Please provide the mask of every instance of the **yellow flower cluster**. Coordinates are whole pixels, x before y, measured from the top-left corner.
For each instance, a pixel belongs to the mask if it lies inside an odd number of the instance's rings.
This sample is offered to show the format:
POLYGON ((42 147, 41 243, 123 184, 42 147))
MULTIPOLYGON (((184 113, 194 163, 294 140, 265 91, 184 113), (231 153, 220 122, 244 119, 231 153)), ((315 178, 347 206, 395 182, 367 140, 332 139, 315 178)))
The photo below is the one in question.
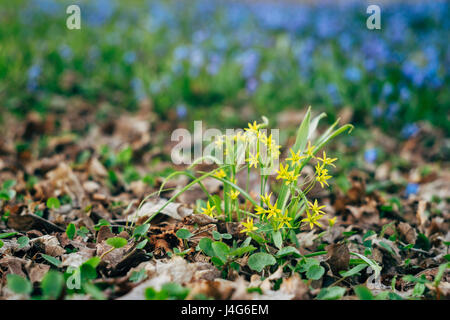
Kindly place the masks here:
POLYGON ((209 201, 207 203, 207 208, 202 208, 202 213, 212 217, 214 217, 215 207, 216 206, 212 206, 211 208, 209 201))
POLYGON ((241 233, 246 232, 248 235, 248 233, 259 229, 255 226, 252 218, 247 218, 247 222, 242 222, 242 225, 245 227, 242 231, 241 229, 241 233))
MULTIPOLYGON (((324 185, 329 186, 327 180, 333 177, 328 173, 328 169, 325 168, 326 165, 330 165, 334 167, 336 166, 332 163, 338 159, 336 158, 328 158, 324 150, 322 158, 314 156, 314 151, 316 147, 311 145, 309 140, 305 152, 306 156, 316 159, 319 161, 315 167, 316 177, 316 181, 319 182, 323 189, 324 185)), ((297 159, 294 154, 289 160, 293 161, 297 159)), ((293 153, 292 151, 291 149, 291 153, 293 153)))
POLYGON ((280 164, 280 170, 277 171, 278 175, 276 178, 276 179, 280 179, 284 180, 285 184, 288 185, 292 183, 297 181, 300 174, 295 174, 295 170, 294 169, 289 171, 289 164, 286 164, 284 167, 283 164, 280 164))
POLYGON ((308 201, 308 207, 306 210, 307 214, 307 218, 302 219, 302 222, 308 222, 310 226, 311 230, 315 225, 322 227, 322 225, 317 221, 322 218, 325 213, 322 210, 320 210, 326 206, 319 206, 316 199, 314 203, 312 203, 308 201), (311 213, 312 210, 312 215, 311 213))
POLYGON ((256 206, 255 213, 261 216, 261 219, 271 220, 275 223, 277 230, 281 228, 285 225, 291 228, 290 222, 293 218, 288 216, 287 210, 283 215, 281 211, 277 206, 277 201, 273 206, 270 201, 271 194, 267 195, 261 197, 262 201, 267 207, 267 209, 260 206, 256 206))

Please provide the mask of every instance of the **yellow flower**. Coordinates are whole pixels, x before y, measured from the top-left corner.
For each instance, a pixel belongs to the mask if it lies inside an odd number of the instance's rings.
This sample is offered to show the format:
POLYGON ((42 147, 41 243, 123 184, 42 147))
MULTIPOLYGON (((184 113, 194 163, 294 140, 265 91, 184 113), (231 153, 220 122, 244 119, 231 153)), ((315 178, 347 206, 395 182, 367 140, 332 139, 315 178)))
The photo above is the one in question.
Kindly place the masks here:
POLYGON ((326 157, 326 153, 327 152, 323 151, 323 158, 318 158, 320 157, 316 158, 321 161, 322 161, 323 166, 324 165, 330 165, 334 167, 335 167, 335 165, 331 163, 337 160, 337 158, 328 158, 326 157))
POLYGON ((333 227, 334 223, 335 224, 337 217, 335 217, 331 219, 328 219, 329 226, 332 227, 333 227))
POLYGON ((308 145, 305 153, 306 153, 308 157, 315 158, 314 154, 313 154, 315 147, 316 146, 311 146, 311 142, 309 141, 308 140, 308 145))
POLYGON ((257 227, 253 225, 253 219, 247 218, 247 222, 242 222, 241 224, 245 227, 242 231, 241 229, 241 233, 245 232, 248 233, 259 229, 257 227))
POLYGON ((234 137, 235 141, 240 142, 238 141, 242 142, 246 142, 247 139, 246 134, 245 135, 242 131, 238 131, 234 137))
POLYGON ((321 175, 323 170, 327 170, 328 169, 324 169, 324 166, 319 164, 318 162, 315 167, 317 177, 318 176, 320 176, 321 175))
POLYGON ((305 156, 300 156, 300 150, 296 153, 291 149, 290 148, 291 157, 286 159, 286 160, 293 161, 291 162, 299 164, 300 160, 304 159, 305 158, 307 157, 305 156))
POLYGON ((265 132, 259 132, 258 137, 260 140, 262 142, 267 145, 268 138, 265 132))
POLYGON ((276 178, 277 180, 280 179, 286 179, 286 178, 289 174, 288 172, 289 166, 287 163, 285 167, 283 167, 283 164, 280 164, 280 170, 277 171, 278 175, 276 178))
POLYGON ((253 125, 250 123, 248 123, 248 128, 245 128, 245 131, 251 132, 257 135, 258 137, 259 133, 259 129, 258 131, 260 125, 255 121, 254 120, 253 125))
POLYGON ((279 149, 281 148, 281 145, 277 145, 276 143, 272 143, 270 147, 270 149, 271 157, 275 159, 279 157, 280 153, 279 149))
POLYGON ((213 206, 211 207, 209 202, 207 202, 207 208, 202 208, 202 213, 207 215, 213 217, 213 213, 215 209, 215 206, 213 206))
POLYGON ((286 210, 284 215, 279 215, 273 219, 279 223, 277 229, 280 229, 285 225, 290 228, 292 228, 292 227, 289 221, 290 221, 294 218, 288 216, 288 211, 286 210))
POLYGON ((272 195, 272 193, 268 194, 266 192, 265 196, 261 196, 261 200, 264 202, 262 203, 265 203, 268 207, 270 203, 270 199, 272 195))
POLYGON ((314 215, 319 214, 326 214, 320 209, 325 208, 325 205, 321 206, 318 205, 317 200, 316 198, 314 204, 308 201, 309 208, 311 209, 314 215))
POLYGON ((272 139, 272 134, 271 134, 267 137, 264 133, 263 137, 265 138, 261 139, 266 145, 266 146, 270 148, 274 142, 272 139))
POLYGON ((285 181, 286 185, 290 185, 289 184, 297 181, 300 174, 295 175, 295 170, 291 170, 293 171, 289 171, 285 177, 285 181))
POLYGON ((240 193, 240 192, 236 190, 231 190, 229 194, 232 200, 236 200, 238 197, 240 193))
POLYGON ((275 203, 275 205, 268 204, 268 209, 266 211, 267 215, 268 213, 267 219, 269 219, 273 217, 277 217, 281 213, 281 209, 277 208, 277 203, 275 203))
POLYGON ((320 183, 322 188, 324 187, 324 184, 328 186, 327 180, 331 178, 333 176, 328 175, 328 170, 321 167, 319 171, 316 165, 316 174, 317 172, 316 180, 320 183))
POLYGON ((267 212, 267 210, 260 206, 256 206, 255 212, 256 214, 264 216, 267 212))
POLYGON ((226 174, 224 170, 222 169, 218 170, 214 175, 214 176, 222 179, 226 177, 226 174))
POLYGON ((308 209, 306 210, 307 214, 307 218, 302 219, 301 221, 304 222, 309 222, 310 228, 313 229, 314 225, 314 224, 320 227, 322 227, 322 226, 317 220, 321 218, 323 216, 321 215, 315 214, 311 215, 308 209))
POLYGON ((259 153, 253 154, 250 153, 249 156, 250 157, 246 160, 249 162, 250 166, 250 169, 253 165, 256 169, 259 163, 259 160, 258 159, 259 153))
POLYGON ((217 136, 214 142, 217 147, 222 147, 224 141, 222 136, 217 136))

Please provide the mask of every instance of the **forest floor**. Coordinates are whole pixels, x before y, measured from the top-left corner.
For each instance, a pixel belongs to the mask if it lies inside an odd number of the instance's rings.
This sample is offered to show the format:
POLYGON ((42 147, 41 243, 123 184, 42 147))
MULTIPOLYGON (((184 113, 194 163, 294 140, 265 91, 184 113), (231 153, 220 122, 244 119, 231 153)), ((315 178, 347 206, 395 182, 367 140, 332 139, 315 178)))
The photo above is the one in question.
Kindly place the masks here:
MULTIPOLYGON (((296 248, 288 255, 278 255, 278 265, 256 272, 247 266, 249 253, 234 260, 235 268, 218 268, 202 250, 196 250, 201 238, 222 239, 229 247, 246 239, 238 223, 228 223, 197 213, 196 204, 206 198, 199 188, 190 189, 154 218, 142 237, 135 236, 137 228, 130 228, 130 222, 137 217, 137 226, 168 199, 190 182, 186 177, 171 179, 165 187, 174 189, 146 199, 157 191, 168 174, 184 167, 172 165, 170 154, 173 144, 168 133, 185 124, 172 119, 162 120, 146 104, 136 113, 115 113, 106 104, 97 109, 75 98, 67 99, 67 112, 49 113, 44 117, 30 112, 23 120, 7 115, 1 128, 0 151, 1 210, 0 233, 0 299, 38 298, 99 299, 187 298, 192 299, 351 299, 362 298, 399 299, 441 299, 450 297, 450 275, 445 265, 449 261, 450 175, 445 158, 445 140, 441 133, 424 124, 414 136, 400 141, 372 127, 368 138, 356 130, 353 138, 339 138, 334 142, 344 164, 333 188, 315 189, 310 192, 325 208, 328 218, 336 217, 334 224, 324 220, 321 228, 302 227, 288 246, 296 248), (113 250, 108 238, 125 238, 125 245, 113 250), (369 268, 364 259, 354 253, 364 256, 381 268, 380 274, 369 268), (372 144, 383 149, 383 156, 374 155, 367 151, 372 144), (176 232, 181 229, 188 229, 191 235, 186 239, 176 232), (50 288, 49 279, 61 284, 59 288, 50 288), (321 266, 324 270, 311 268, 309 264, 321 266), (8 279, 12 273, 21 277, 8 279)), ((297 127, 303 115, 298 110, 280 113, 277 121, 281 128, 297 127)), ((207 178, 204 184, 210 194, 223 195, 223 185, 207 178)), ((275 256, 278 250, 269 244, 266 249, 275 256)), ((288 155, 288 148, 282 148, 282 158, 288 155)), ((202 170, 207 171, 211 166, 202 165, 202 170)))

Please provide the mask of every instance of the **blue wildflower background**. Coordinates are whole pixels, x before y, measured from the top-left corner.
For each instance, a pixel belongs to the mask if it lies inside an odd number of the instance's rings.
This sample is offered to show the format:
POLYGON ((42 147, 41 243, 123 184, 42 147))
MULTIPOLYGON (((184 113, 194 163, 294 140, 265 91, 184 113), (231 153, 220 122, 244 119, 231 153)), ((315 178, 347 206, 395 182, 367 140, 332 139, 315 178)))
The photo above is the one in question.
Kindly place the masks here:
MULTIPOLYGON (((207 114, 223 119, 220 110, 226 105, 238 109, 245 105, 251 105, 257 113, 272 116, 286 108, 303 108, 310 104, 336 116, 341 108, 348 106, 354 109, 353 122, 379 125, 388 130, 397 130, 404 136, 414 135, 418 121, 425 120, 448 131, 449 81, 450 52, 449 47, 449 3, 445 1, 419 3, 397 2, 381 5, 382 30, 367 30, 366 25, 366 3, 359 1, 317 1, 313 3, 273 1, 162 0, 121 2, 113 0, 77 1, 82 15, 82 30, 67 30, 65 9, 73 1, 36 0, 3 3, 1 12, 0 91, 2 107, 20 114, 30 110, 47 111, 52 95, 79 95, 91 102, 107 100, 117 107, 134 108, 144 99, 151 99, 156 111, 163 116, 173 109, 179 117, 200 117, 207 114), (72 82, 65 81, 68 71, 76 74, 72 82)), ((229 114, 224 118, 233 122, 246 121, 238 115, 229 114)))

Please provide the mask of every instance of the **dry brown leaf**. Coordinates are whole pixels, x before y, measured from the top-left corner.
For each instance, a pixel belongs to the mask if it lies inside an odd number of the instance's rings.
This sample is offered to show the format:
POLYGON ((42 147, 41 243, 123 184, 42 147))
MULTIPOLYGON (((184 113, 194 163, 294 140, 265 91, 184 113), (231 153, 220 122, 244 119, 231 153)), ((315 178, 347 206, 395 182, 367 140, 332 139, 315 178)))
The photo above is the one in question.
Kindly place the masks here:
POLYGON ((348 247, 345 243, 339 243, 335 244, 331 244, 326 247, 327 253, 327 261, 330 266, 332 271, 334 275, 339 275, 339 271, 343 270, 347 270, 349 266, 350 254, 348 247))

